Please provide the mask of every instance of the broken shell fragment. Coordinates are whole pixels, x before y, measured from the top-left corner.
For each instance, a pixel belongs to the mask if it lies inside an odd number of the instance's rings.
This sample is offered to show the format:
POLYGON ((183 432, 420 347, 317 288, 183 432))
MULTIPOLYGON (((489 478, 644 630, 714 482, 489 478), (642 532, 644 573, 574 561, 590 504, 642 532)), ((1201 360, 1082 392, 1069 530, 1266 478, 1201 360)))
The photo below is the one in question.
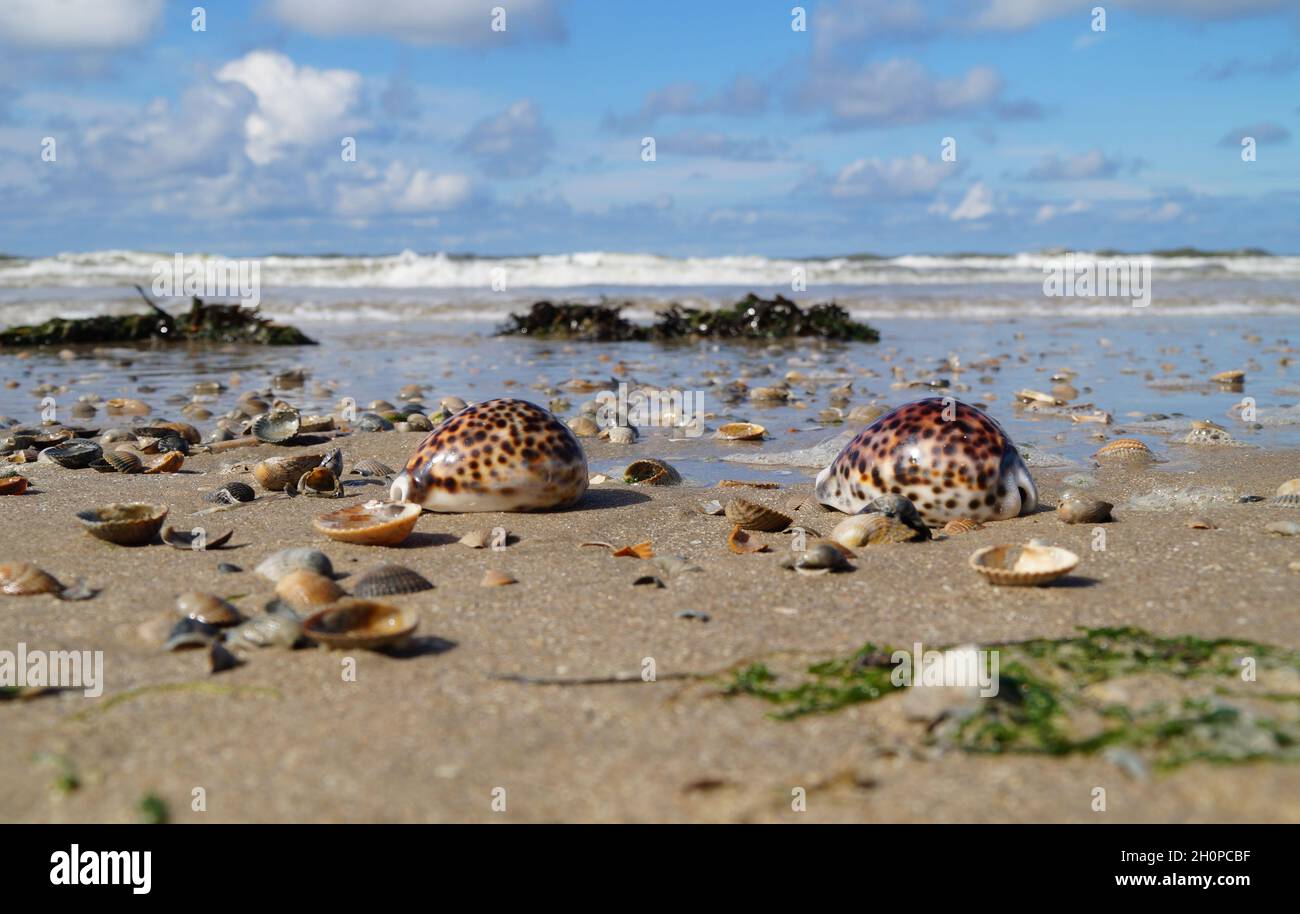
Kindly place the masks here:
POLYGON ((233 535, 233 529, 224 533, 211 538, 207 538, 206 531, 199 527, 185 532, 169 526, 163 530, 162 539, 164 543, 177 549, 198 551, 219 549, 227 543, 233 535))
POLYGON ((742 498, 731 498, 725 508, 725 515, 734 524, 742 529, 764 532, 777 532, 785 529, 793 522, 792 518, 780 512, 742 498))
POLYGON ((180 650, 203 647, 207 647, 219 637, 219 632, 217 627, 195 618, 186 616, 176 622, 163 646, 163 650, 170 652, 180 650))
POLYGON ((308 471, 301 476, 297 483, 296 490, 299 494, 311 497, 340 497, 343 493, 338 477, 330 468, 319 466, 308 471))
POLYGON ((373 649, 405 640, 418 626, 418 616, 412 611, 379 601, 349 598, 342 600, 313 614, 302 622, 302 632, 306 637, 334 649, 373 649))
POLYGON ((316 518, 313 524, 318 531, 335 540, 362 545, 396 545, 405 540, 413 530, 422 512, 420 505, 371 501, 364 504, 351 506, 316 518))
POLYGON ((11 495, 21 495, 27 490, 29 483, 28 478, 19 475, 0 478, 0 496, 11 495))
POLYGON ((135 546, 149 544, 158 533, 168 513, 167 506, 142 503, 125 503, 121 504, 110 504, 100 508, 78 512, 77 516, 86 527, 89 533, 97 538, 120 545, 135 546))
POLYGON ((1067 574, 1077 566, 1080 558, 1074 553, 1062 548, 1032 544, 999 544, 979 549, 969 558, 969 565, 993 584, 1004 586, 1037 586, 1051 582, 1067 574))
POLYGON ((45 593, 59 593, 64 589, 59 581, 35 565, 27 563, 0 564, 0 593, 15 596, 24 596, 45 593))
POLYGON ((666 462, 655 458, 644 458, 633 462, 626 467, 623 474, 624 482, 630 485, 638 484, 651 485, 676 485, 681 483, 681 477, 677 470, 666 462))
POLYGON ((770 547, 765 544, 758 543, 738 526, 733 527, 727 539, 728 548, 735 554, 750 554, 770 551, 770 547))

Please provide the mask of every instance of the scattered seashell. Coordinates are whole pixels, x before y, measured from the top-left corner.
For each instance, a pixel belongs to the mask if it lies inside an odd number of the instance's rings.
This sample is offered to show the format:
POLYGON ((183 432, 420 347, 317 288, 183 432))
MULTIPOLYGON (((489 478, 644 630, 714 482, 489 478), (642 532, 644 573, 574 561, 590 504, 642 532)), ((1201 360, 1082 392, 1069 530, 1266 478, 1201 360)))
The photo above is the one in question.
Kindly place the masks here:
POLYGON ((791 395, 790 391, 784 388, 778 387, 757 387, 750 390, 749 396, 751 400, 763 402, 782 402, 790 399, 791 395))
POLYGON ((367 650, 395 644, 409 637, 420 621, 415 612, 373 599, 343 599, 303 619, 303 634, 312 640, 336 650, 352 647, 367 650))
POLYGON ((211 626, 226 627, 236 625, 243 621, 243 617, 237 608, 227 601, 214 595, 198 591, 191 591, 180 594, 176 601, 176 611, 180 616, 197 620, 211 626))
POLYGON ((748 554, 766 552, 770 551, 770 546, 756 542, 738 526, 733 527, 727 539, 727 545, 732 552, 739 554, 748 554))
POLYGON ((517 579, 503 572, 495 570, 487 570, 480 582, 480 586, 487 587, 504 586, 517 583, 517 579))
POLYGON ((255 569, 256 573, 273 582, 277 582, 286 575, 296 570, 305 569, 327 577, 332 577, 334 573, 330 559, 320 551, 309 547, 296 547, 282 550, 273 554, 261 562, 255 569))
POLYGON ((700 504, 700 512, 706 515, 713 516, 719 516, 723 515, 725 510, 723 504, 718 500, 714 499, 700 504))
POLYGON ((332 470, 323 466, 318 466, 308 471, 301 476, 295 490, 300 494, 311 497, 340 497, 343 493, 339 479, 332 470))
POLYGON ((1153 458, 1153 453, 1147 445, 1137 438, 1118 438, 1110 441, 1095 453, 1093 457, 1124 460, 1149 460, 1153 458))
POLYGON ((623 473, 624 482, 630 485, 636 484, 653 485, 676 485, 681 483, 681 477, 677 470, 666 462, 655 458, 644 458, 633 462, 626 467, 623 473))
POLYGON ((1056 511, 1058 517, 1066 524, 1092 524, 1109 522, 1112 518, 1111 513, 1114 507, 1111 503, 1066 492, 1056 511))
POLYGON ((782 513, 742 498, 731 498, 725 508, 725 516, 741 529, 765 532, 778 532, 790 526, 794 519, 782 513))
POLYGON ((732 488, 751 488, 767 490, 775 490, 781 487, 779 483, 771 482, 740 480, 734 480, 724 479, 717 483, 717 487, 732 488))
POLYGON ((126 415, 137 416, 148 415, 151 410, 149 406, 142 401, 135 399, 113 398, 105 402, 106 412, 111 416, 121 416, 126 415))
POLYGON ((1269 501, 1271 505, 1290 507, 1300 507, 1300 477, 1283 483, 1279 486, 1275 494, 1269 501))
POLYGON ((962 534, 975 531, 982 529, 984 525, 979 521, 969 518, 959 518, 948 522, 941 531, 949 536, 962 534))
POLYGON ((1036 586, 1048 583, 1061 577, 1075 568, 1079 561, 1078 555, 1062 548, 1032 544, 1024 545, 1002 544, 985 547, 975 552, 969 559, 969 565, 993 584, 1005 586, 1036 586))
POLYGON ((143 463, 139 456, 128 451, 114 451, 104 455, 102 459, 116 472, 124 474, 133 474, 141 472, 144 468, 143 463))
POLYGON ((333 603, 345 595, 344 590, 331 578, 311 570, 299 569, 285 574, 276 584, 275 593, 286 604, 296 611, 310 611, 318 607, 333 603))
POLYGON ((1209 520, 1201 518, 1197 518, 1187 522, 1186 526, 1192 529, 1214 530, 1219 528, 1209 520))
POLYGON ((254 436, 260 441, 268 443, 283 444, 292 440, 300 434, 301 418, 296 409, 277 409, 260 415, 253 423, 251 429, 254 436))
POLYGON ((607 482, 609 477, 603 474, 594 474, 589 477, 589 484, 594 485, 599 485, 607 482))
POLYGON ((173 450, 162 454, 146 466, 143 472, 147 474, 175 473, 181 468, 184 462, 184 455, 179 451, 173 450))
POLYGON ((374 477, 387 478, 394 476, 396 471, 378 460, 370 458, 366 458, 357 462, 350 472, 353 474, 368 478, 374 477))
POLYGON ((580 437, 595 437, 599 435, 601 430, 598 424, 588 416, 581 415, 570 420, 566 423, 575 436, 580 437))
POLYGON ((244 662, 236 656, 219 641, 214 641, 209 645, 208 652, 209 673, 214 675, 235 668, 244 662))
POLYGON ((850 516, 836 525, 830 534, 829 539, 842 546, 853 548, 908 542, 929 539, 928 535, 924 536, 895 516, 872 512, 850 516))
POLYGON ((847 557, 841 547, 833 542, 821 541, 811 545, 789 565, 798 573, 806 575, 818 575, 850 569, 847 557))
POLYGON ((1053 406, 1065 406, 1067 402, 1049 394, 1029 389, 1023 389, 1015 393, 1016 398, 1024 402, 1031 403, 1040 403, 1053 406))
POLYGON ((607 429, 607 436, 610 443, 624 445, 631 444, 635 442, 637 435, 633 428, 625 426, 614 426, 607 429))
POLYGON ((90 441, 72 439, 55 446, 46 448, 40 452, 38 459, 51 461, 67 469, 80 469, 88 467, 94 461, 102 457, 102 448, 97 444, 90 441))
POLYGON ((149 544, 158 533, 168 513, 167 506, 142 503, 114 503, 100 508, 78 512, 77 516, 85 525, 89 533, 97 538, 120 545, 135 546, 149 544))
POLYGON ((27 490, 29 483, 28 479, 20 475, 14 475, 3 478, 0 478, 0 496, 13 495, 21 495, 27 490))
POLYGON ((1184 443, 1198 445, 1210 445, 1241 444, 1229 432, 1222 428, 1201 426, 1192 428, 1183 439, 1184 443))
POLYGON ((420 505, 371 501, 364 504, 351 506, 316 518, 313 524, 318 531, 333 539, 343 542, 364 545, 395 545, 405 540, 413 530, 422 512, 420 505))
POLYGON ((252 487, 242 482, 232 482, 224 485, 204 497, 204 501, 219 504, 230 505, 254 501, 256 496, 252 487))
POLYGON ((378 597, 414 593, 432 589, 434 585, 420 574, 403 566, 383 563, 364 572, 352 583, 352 592, 357 597, 378 597))
POLYGON ((636 557, 642 559, 648 559, 654 556, 652 545, 650 541, 646 541, 635 545, 622 547, 612 551, 612 556, 617 557, 636 557))
POLYGON ((742 422, 727 423, 720 426, 717 431, 717 437, 726 440, 741 440, 745 441, 756 440, 762 440, 766 434, 766 428, 757 424, 742 422))
POLYGON ((169 526, 163 530, 162 537, 163 542, 178 549, 198 551, 219 549, 229 541, 233 534, 233 529, 210 539, 206 537, 206 531, 200 530, 181 531, 169 526))
POLYGON ((302 475, 319 466, 324 455, 318 454, 270 457, 255 465, 253 469, 254 476, 259 484, 268 491, 282 491, 295 488, 302 475))
POLYGON ((194 618, 184 617, 176 622, 163 646, 163 650, 169 652, 194 648, 206 648, 214 642, 219 636, 219 631, 217 627, 194 618))
POLYGON ((1211 376, 1210 380, 1224 388, 1231 389, 1238 389, 1244 387, 1245 377, 1245 371, 1238 369, 1236 370, 1228 370, 1217 373, 1211 376))
POLYGON ((301 639, 303 630, 302 621, 288 608, 281 611, 267 612, 254 617, 227 632, 226 642, 235 646, 243 646, 259 648, 275 647, 290 649, 301 639))
POLYGON ((44 593, 61 593, 63 588, 59 581, 35 565, 27 563, 0 564, 0 593, 16 596, 34 595, 44 593))

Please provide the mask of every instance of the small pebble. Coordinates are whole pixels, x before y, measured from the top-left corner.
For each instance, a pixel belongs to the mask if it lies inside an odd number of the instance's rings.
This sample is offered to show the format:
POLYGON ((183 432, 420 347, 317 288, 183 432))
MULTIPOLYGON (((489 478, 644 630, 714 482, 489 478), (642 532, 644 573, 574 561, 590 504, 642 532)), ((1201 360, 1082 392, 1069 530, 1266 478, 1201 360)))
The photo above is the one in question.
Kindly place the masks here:
POLYGON ((692 620, 696 620, 707 623, 710 619, 709 614, 703 612, 692 610, 683 610, 674 614, 675 618, 679 618, 692 620))
POLYGON ((220 573, 237 573, 242 572, 243 569, 239 566, 235 564, 224 562, 217 564, 217 571, 220 573))

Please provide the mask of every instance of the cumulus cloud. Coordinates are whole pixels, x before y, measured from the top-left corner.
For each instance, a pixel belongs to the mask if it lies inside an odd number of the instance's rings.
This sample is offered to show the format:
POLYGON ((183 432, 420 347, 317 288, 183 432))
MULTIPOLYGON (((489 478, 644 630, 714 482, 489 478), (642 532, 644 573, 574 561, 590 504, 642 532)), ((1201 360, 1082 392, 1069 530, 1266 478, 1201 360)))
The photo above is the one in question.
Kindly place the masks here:
POLYGON ((413 215, 433 213, 453 209, 469 200, 472 194, 472 182, 468 176, 455 173, 435 173, 425 169, 413 169, 401 161, 394 161, 381 173, 365 170, 361 183, 340 185, 336 210, 341 215, 354 218, 393 214, 413 215))
POLYGON ((894 59, 870 63, 856 70, 826 68, 816 69, 798 93, 799 107, 826 110, 833 128, 846 129, 863 126, 879 126, 921 123, 938 117, 970 113, 990 109, 997 100, 1002 88, 1002 80, 992 68, 977 65, 960 77, 945 78, 934 75, 918 62, 908 59, 894 59))
POLYGON ((0 44, 39 50, 108 50, 134 45, 150 35, 160 20, 164 5, 163 0, 5 0, 0 5, 0 44))
POLYGON ((1289 130, 1283 126, 1273 121, 1264 121, 1230 130, 1219 141, 1219 146, 1230 147, 1239 147, 1244 137, 1252 137, 1258 144, 1283 144, 1289 141, 1291 135, 1289 130))
POLYGON ((916 153, 911 156, 882 160, 878 158, 860 158, 843 167, 837 175, 829 190, 831 196, 842 199, 876 198, 881 199, 902 199, 932 193, 946 179, 958 171, 956 164, 937 161, 916 153))
POLYGON ((541 171, 548 160, 554 141, 551 131, 543 124, 537 108, 531 100, 520 100, 503 111, 485 118, 473 125, 460 142, 458 149, 476 159, 482 172, 491 176, 516 178, 534 175, 541 171))
POLYGON ((732 82, 716 92, 710 92, 701 84, 688 82, 676 83, 648 93, 637 111, 625 115, 605 114, 603 124, 608 130, 624 130, 648 128, 663 117, 714 115, 743 116, 759 114, 766 110, 770 95, 766 87, 750 77, 738 76, 732 82))
POLYGON ((414 44, 473 47, 487 47, 516 40, 563 41, 566 33, 555 0, 366 0, 272 0, 269 8, 273 16, 290 26, 318 36, 341 37, 360 35, 379 35, 414 44), (506 10, 505 30, 493 31, 493 10, 498 7, 506 10))
POLYGON ((297 66, 286 55, 270 51, 254 51, 223 66, 216 74, 217 81, 242 85, 256 98, 256 108, 244 121, 246 155, 256 164, 263 165, 282 158, 287 148, 320 142, 328 138, 341 137, 358 97, 361 84, 361 74, 347 70, 320 70, 306 66, 297 66))
POLYGON ((994 211, 992 192, 981 182, 976 182, 968 191, 958 206, 949 213, 949 219, 956 221, 973 221, 981 219, 994 211))

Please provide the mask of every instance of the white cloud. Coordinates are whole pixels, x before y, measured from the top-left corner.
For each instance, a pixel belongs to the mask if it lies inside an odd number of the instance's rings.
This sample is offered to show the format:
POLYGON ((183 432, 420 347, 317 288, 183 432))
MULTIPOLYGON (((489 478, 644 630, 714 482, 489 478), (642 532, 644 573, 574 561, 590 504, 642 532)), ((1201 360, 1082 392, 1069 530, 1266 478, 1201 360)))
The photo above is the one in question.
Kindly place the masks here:
POLYGON ((366 176, 374 179, 358 185, 345 185, 340 187, 337 209, 340 214, 349 217, 364 217, 389 213, 416 214, 449 210, 468 200, 472 190, 472 182, 467 176, 455 173, 436 174, 425 169, 412 169, 403 163, 395 161, 388 165, 381 177, 369 172, 366 176))
POLYGON ((545 166, 554 143, 550 130, 544 125, 536 105, 531 100, 520 100, 503 111, 480 120, 467 132, 458 147, 460 151, 473 156, 487 175, 500 177, 525 177, 537 174, 545 166))
POLYGON ((901 157, 883 161, 877 158, 860 158, 846 165, 838 174, 830 190, 832 196, 843 199, 854 198, 904 198, 932 192, 956 170, 951 163, 940 162, 916 153, 906 158, 901 157))
POLYGON ((1085 212, 1091 209, 1091 205, 1085 201, 1076 199, 1066 206, 1061 207, 1051 204, 1043 204, 1037 211, 1034 221, 1038 223, 1046 223, 1059 216, 1075 214, 1085 212))
POLYGON ((949 218, 954 221, 972 220, 978 220, 994 211, 992 194, 982 182, 976 182, 968 191, 964 198, 950 214, 949 218))
POLYGON ((985 7, 978 12, 974 20, 974 27, 991 30, 1017 30, 1033 26, 1041 22, 1067 16, 1078 16, 1085 26, 1092 8, 1099 5, 1127 10, 1137 13, 1179 15, 1202 19, 1233 18, 1277 11, 1285 9, 1288 0, 1236 0, 1230 3, 1223 0, 1114 0, 1110 3, 1099 4, 1094 0, 987 0, 985 7))
POLYGON ((28 48, 54 50, 103 50, 133 45, 144 39, 154 28, 162 12, 164 0, 5 0, 0 5, 0 42, 28 48))
POLYGON ((286 24, 312 34, 329 37, 366 35, 380 35, 415 44, 434 44, 448 46, 486 46, 514 39, 521 36, 550 41, 563 40, 565 29, 551 0, 364 0, 272 0, 270 12, 286 24), (494 7, 506 10, 505 31, 492 31, 494 7))
POLYGON ((833 126, 847 127, 920 123, 940 116, 971 112, 993 105, 997 100, 1002 87, 1000 78, 992 68, 984 66, 973 67, 965 75, 954 78, 937 78, 916 60, 893 59, 882 62, 873 62, 853 72, 836 66, 817 70, 801 91, 803 106, 828 108, 833 126))
POLYGON ((361 74, 347 70, 318 70, 307 66, 297 67, 286 55, 269 51, 253 51, 239 59, 228 63, 216 73, 217 81, 241 84, 255 95, 258 108, 245 119, 245 152, 255 164, 265 165, 282 157, 286 147, 316 143, 332 137, 341 140, 349 113, 357 100, 361 83, 361 74))

